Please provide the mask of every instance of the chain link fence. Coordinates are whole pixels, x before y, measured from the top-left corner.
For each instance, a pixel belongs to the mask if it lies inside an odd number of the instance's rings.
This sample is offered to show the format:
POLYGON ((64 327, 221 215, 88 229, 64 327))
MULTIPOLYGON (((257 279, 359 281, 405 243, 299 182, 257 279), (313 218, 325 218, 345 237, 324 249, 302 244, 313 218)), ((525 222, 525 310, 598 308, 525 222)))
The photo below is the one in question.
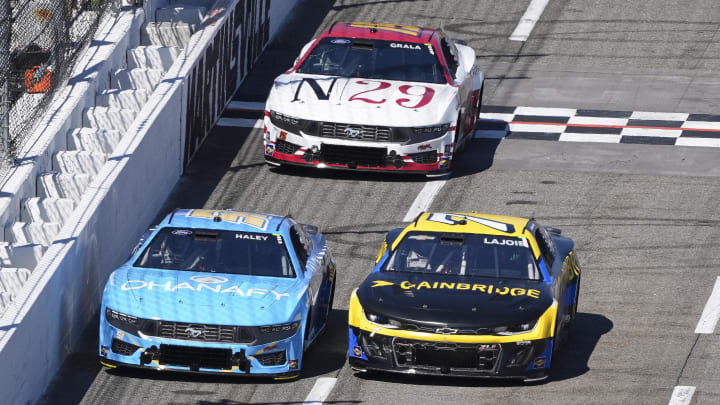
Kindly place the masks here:
POLYGON ((0 168, 11 165, 18 151, 34 129, 34 125, 41 120, 54 94, 66 81, 76 58, 92 38, 104 13, 113 5, 112 0, 0 0, 0 157, 2 161, 0 168))

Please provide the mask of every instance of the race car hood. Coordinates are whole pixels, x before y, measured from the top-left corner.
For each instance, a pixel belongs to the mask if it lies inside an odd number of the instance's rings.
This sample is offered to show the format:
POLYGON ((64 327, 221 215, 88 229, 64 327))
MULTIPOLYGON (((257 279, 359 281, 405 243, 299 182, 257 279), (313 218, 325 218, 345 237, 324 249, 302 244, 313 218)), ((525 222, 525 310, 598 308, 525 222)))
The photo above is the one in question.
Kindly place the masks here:
POLYGON ((267 109, 303 119, 369 125, 408 127, 427 126, 448 123, 453 124, 457 118, 454 106, 457 88, 446 84, 420 83, 371 79, 310 75, 293 73, 282 75, 276 79, 267 104, 267 109))
POLYGON ((377 272, 371 274, 360 286, 357 293, 359 301, 366 311, 396 319, 411 322, 435 323, 449 327, 475 328, 514 325, 538 319, 553 302, 552 294, 548 285, 537 281, 487 279, 473 277, 403 273, 377 272))
POLYGON ((159 319, 209 323, 208 318, 212 318, 212 323, 225 323, 266 324, 287 322, 293 316, 300 297, 304 297, 304 284, 298 279, 239 275, 151 269, 139 269, 130 267, 117 270, 111 277, 103 297, 104 304, 112 309, 139 317, 159 319))

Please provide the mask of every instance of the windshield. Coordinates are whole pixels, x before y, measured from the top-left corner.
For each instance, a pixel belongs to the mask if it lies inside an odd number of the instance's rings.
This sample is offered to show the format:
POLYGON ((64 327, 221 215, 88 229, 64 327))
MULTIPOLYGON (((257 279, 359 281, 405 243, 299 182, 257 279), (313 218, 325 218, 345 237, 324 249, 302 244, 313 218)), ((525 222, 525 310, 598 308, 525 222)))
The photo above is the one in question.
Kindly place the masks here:
POLYGON ((391 272, 425 273, 507 279, 540 280, 541 276, 526 239, 502 236, 475 234, 446 234, 419 232, 410 232, 399 244, 383 267, 382 271, 391 272))
POLYGON ((298 69, 299 73, 336 76, 432 83, 446 83, 442 68, 431 44, 421 44, 376 40, 336 38, 323 38, 313 49, 298 69))
POLYGON ((283 240, 280 235, 246 232, 177 228, 162 228, 133 265, 137 267, 167 269, 185 271, 220 273, 244 275, 280 277, 296 277, 283 240))

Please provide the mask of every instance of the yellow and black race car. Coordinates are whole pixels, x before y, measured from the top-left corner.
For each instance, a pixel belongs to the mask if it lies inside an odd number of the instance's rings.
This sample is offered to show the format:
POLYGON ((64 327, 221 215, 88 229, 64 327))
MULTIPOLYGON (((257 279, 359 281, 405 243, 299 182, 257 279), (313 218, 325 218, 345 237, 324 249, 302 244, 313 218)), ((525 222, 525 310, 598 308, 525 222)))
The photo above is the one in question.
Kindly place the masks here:
POLYGON ((390 231, 376 259, 376 267, 351 297, 349 312, 349 365, 357 371, 379 370, 415 374, 454 375, 476 377, 520 378, 526 381, 538 381, 548 378, 554 352, 566 341, 577 310, 581 274, 572 240, 561 236, 560 230, 540 225, 535 220, 473 213, 422 213, 407 227, 390 231))

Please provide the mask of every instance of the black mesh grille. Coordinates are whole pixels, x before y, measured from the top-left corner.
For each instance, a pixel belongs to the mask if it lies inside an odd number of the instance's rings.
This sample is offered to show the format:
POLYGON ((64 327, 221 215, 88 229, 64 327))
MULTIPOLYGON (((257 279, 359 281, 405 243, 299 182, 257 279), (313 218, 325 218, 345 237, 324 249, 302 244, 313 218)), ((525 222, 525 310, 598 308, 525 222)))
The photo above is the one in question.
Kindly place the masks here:
POLYGON ((387 148, 374 148, 364 147, 323 144, 321 150, 322 161, 325 163, 338 164, 353 166, 382 167, 386 167, 386 162, 387 148))
POLYGON ((402 140, 393 136, 393 131, 390 127, 376 126, 360 125, 340 123, 321 122, 319 136, 327 138, 334 138, 350 140, 388 142, 397 142, 402 140))
POLYGON ((485 335, 491 333, 491 328, 486 328, 482 327, 476 328, 467 327, 455 328, 448 328, 436 325, 398 321, 402 324, 398 327, 404 330, 431 333, 435 333, 453 335, 485 335))
POLYGON ((416 341, 403 339, 396 339, 393 344, 393 349, 398 367, 415 367, 437 369, 447 369, 481 371, 494 371, 500 356, 501 349, 499 344, 462 344, 443 342, 416 341))
POLYGON ((122 341, 116 338, 113 338, 111 346, 111 349, 114 353, 127 356, 133 355, 138 349, 139 347, 135 345, 122 341))
POLYGON ((409 155, 415 163, 424 164, 437 162, 437 153, 436 149, 431 151, 424 152, 409 154, 409 155))
POLYGON ((264 366, 273 366, 284 365, 286 362, 286 355, 284 350, 279 352, 267 353, 255 356, 258 361, 264 366))
POLYGON ((275 147, 276 151, 281 153, 288 154, 293 154, 299 150, 300 146, 284 140, 278 139, 276 141, 275 147))
POLYGON ((163 365, 169 365, 190 367, 192 369, 204 368, 211 369, 232 369, 232 354, 231 349, 225 349, 207 348, 186 346, 160 345, 160 356, 159 363, 163 365))
POLYGON ((242 342, 251 342, 254 338, 248 328, 236 326, 186 323, 180 322, 158 321, 158 337, 184 340, 233 343, 242 342))

